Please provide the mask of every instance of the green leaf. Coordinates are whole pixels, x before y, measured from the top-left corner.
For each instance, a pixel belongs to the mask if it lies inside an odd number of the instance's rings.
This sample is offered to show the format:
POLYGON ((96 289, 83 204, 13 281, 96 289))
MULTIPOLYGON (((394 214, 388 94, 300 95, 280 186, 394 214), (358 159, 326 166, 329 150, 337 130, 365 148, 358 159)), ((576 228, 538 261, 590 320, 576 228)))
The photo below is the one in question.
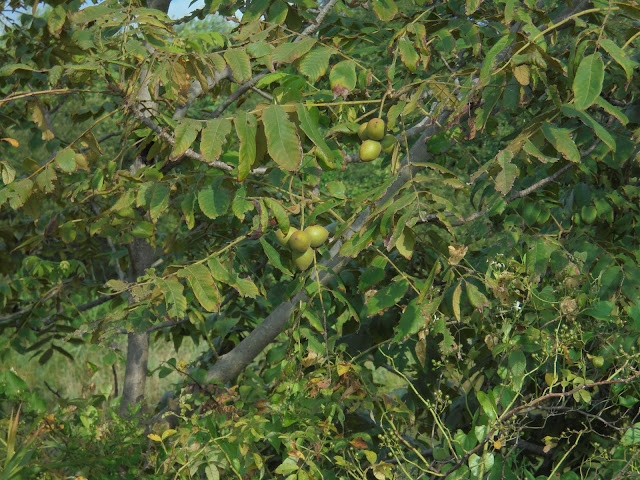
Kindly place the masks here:
POLYGON ((541 128, 542 131, 545 137, 556 149, 559 152, 568 160, 576 163, 580 162, 581 158, 580 154, 575 144, 570 135, 571 131, 567 129, 557 127, 549 123, 544 123, 541 128))
POLYGON ((11 183, 15 180, 16 174, 16 170, 8 162, 4 161, 0 163, 0 169, 2 172, 2 179, 4 184, 7 185, 11 183))
POLYGON ((156 280, 158 288, 161 290, 165 297, 165 302, 169 316, 174 319, 181 319, 186 313, 187 301, 183 293, 184 287, 176 277, 170 277, 166 279, 158 278, 156 280))
POLYGON ((401 234, 398 238, 395 246, 399 253, 408 260, 411 259, 414 250, 415 244, 415 236, 412 230, 405 226, 401 234))
POLYGON ((372 260, 369 266, 361 273, 357 288, 361 291, 364 291, 368 289, 385 278, 385 267, 387 264, 387 259, 381 255, 372 260))
POLYGON ((149 222, 145 221, 141 221, 136 223, 135 223, 131 231, 132 235, 138 238, 150 238, 154 233, 155 228, 153 224, 149 222))
POLYGON ((481 311, 490 304, 486 296, 472 283, 465 281, 465 288, 467 296, 471 305, 478 310, 481 311))
POLYGON ((40 190, 41 190, 45 193, 49 193, 53 192, 54 188, 53 182, 58 178, 55 170, 51 165, 47 165, 42 172, 40 172, 36 178, 36 184, 40 190))
POLYGON ((267 257, 272 264, 279 270, 286 275, 293 276, 292 272, 285 267, 282 262, 279 252, 265 240, 264 236, 260 238, 260 242, 267 257))
POLYGON ((55 160, 56 165, 64 172, 69 173, 75 171, 76 167, 75 156, 75 152, 69 148, 65 148, 57 153, 55 160))
POLYGON ((4 386, 3 391, 8 395, 16 395, 27 392, 29 388, 27 384, 24 380, 11 370, 7 368, 0 376, 0 385, 4 386))
POLYGON ((611 301, 599 301, 599 302, 586 308, 582 313, 583 315, 587 315, 592 317, 598 320, 607 320, 610 316, 615 306, 611 301))
POLYGON ((526 254, 526 267, 528 272, 542 274, 547 268, 551 254, 551 250, 544 239, 538 239, 526 254))
POLYGON ((452 306, 455 318, 459 322, 461 322, 461 302, 462 286, 460 281, 455 288, 453 292, 452 299, 452 306))
POLYGON ((214 255, 208 259, 208 265, 212 275, 215 280, 229 285, 233 283, 233 277, 227 268, 223 266, 218 259, 214 255))
POLYGON ((57 37, 60 33, 64 25, 66 18, 66 11, 63 5, 58 5, 52 10, 50 10, 49 17, 47 21, 47 26, 49 31, 53 36, 57 37))
POLYGON ((287 170, 294 171, 298 169, 302 160, 302 150, 299 137, 298 137, 295 126, 288 118, 286 111, 280 105, 271 105, 263 110, 263 121, 267 143, 268 152, 271 157, 278 165, 287 170))
POLYGON ((222 152, 222 148, 226 142, 231 129, 231 121, 223 118, 216 118, 218 119, 209 120, 206 127, 202 133, 200 147, 201 153, 207 162, 210 164, 218 160, 222 152))
POLYGON ((350 60, 345 60, 334 65, 330 72, 329 76, 330 84, 334 97, 342 96, 344 98, 348 97, 349 92, 355 88, 357 79, 355 69, 356 65, 354 61, 350 60))
POLYGON ((480 390, 476 392, 476 397, 482 408, 485 414, 491 422, 497 418, 497 413, 496 406, 486 393, 480 390))
POLYGON ((251 68, 250 59, 244 49, 230 49, 224 52, 224 58, 229 65, 233 74, 234 79, 238 82, 243 82, 251 78, 251 68))
POLYGON ((538 159, 543 163, 553 163, 557 161, 557 158, 548 156, 543 154, 528 138, 523 146, 523 150, 528 154, 538 159))
POLYGON ((217 311, 220 304, 220 296, 210 271, 207 267, 201 264, 190 265, 178 271, 177 275, 186 279, 196 298, 205 310, 212 312, 217 311))
POLYGON ((425 320, 421 313, 421 306, 417 299, 413 299, 406 307, 401 317, 396 330, 397 331, 394 342, 407 338, 416 333, 425 326, 425 320))
POLYGON ((270 4, 270 0, 251 0, 250 5, 247 1, 248 7, 243 11, 242 20, 244 22, 250 22, 259 19, 270 4))
POLYGON ((626 75, 627 81, 630 81, 632 77, 634 68, 638 67, 638 63, 627 56, 623 49, 619 47, 616 43, 609 39, 600 38, 599 43, 607 52, 624 70, 626 75))
POLYGON ((198 203, 201 210, 209 219, 214 219, 224 214, 228 209, 231 202, 230 193, 225 189, 218 186, 208 186, 198 192, 198 203))
POLYGON ((312 142, 322 153, 326 158, 327 163, 331 169, 331 165, 336 166, 333 162, 333 153, 327 144, 308 111, 302 104, 297 104, 296 106, 299 122, 300 120, 300 127, 307 136, 312 142))
POLYGON ((390 21, 394 18, 398 11, 398 7, 394 0, 373 0, 372 3, 374 11, 378 17, 381 21, 386 22, 390 21))
POLYGON ((289 64, 306 54, 313 46, 316 42, 316 40, 310 37, 304 37, 303 39, 297 42, 290 42, 279 45, 271 54, 271 60, 273 64, 279 63, 284 64, 289 64))
POLYGON ((69 221, 60 226, 59 233, 61 238, 65 243, 69 243, 73 242, 76 238, 77 234, 77 228, 74 222, 69 221))
POLYGON ((299 68, 300 73, 308 77, 311 82, 316 82, 324 75, 328 69, 330 57, 334 51, 330 47, 318 46, 305 55, 304 58, 300 61, 299 68))
POLYGON ((640 444, 640 423, 637 423, 627 429, 623 435, 620 440, 621 444, 627 447, 640 444))
POLYGON ((512 189, 515 180, 517 176, 517 167, 510 162, 514 155, 510 150, 501 150, 496 157, 498 163, 502 168, 496 177, 495 182, 495 189, 504 195, 512 189))
POLYGON ((172 152, 172 157, 177 157, 183 154, 193 143, 202 127, 201 122, 189 119, 184 119, 175 127, 175 143, 172 152))
POLYGON ((466 0, 466 2, 465 11, 466 15, 472 15, 479 7, 483 0, 466 0))
POLYGON ((279 228, 284 232, 288 232, 290 224, 288 215, 286 211, 280 202, 274 199, 266 197, 263 201, 272 212, 276 218, 279 228))
POLYGON ((161 214, 168 208, 169 202, 170 188, 161 183, 155 183, 151 188, 149 193, 150 197, 149 202, 149 212, 153 223, 156 223, 161 214))
POLYGON ((260 293, 258 288, 252 280, 248 279, 236 278, 232 286, 234 288, 243 296, 253 298, 257 297, 260 293))
POLYGON ((9 204, 12 209, 16 210, 24 205, 24 204, 31 195, 33 187, 33 183, 29 178, 25 178, 21 180, 13 183, 9 186, 4 188, 10 189, 9 204))
POLYGON ((0 77, 12 75, 15 71, 19 70, 23 70, 35 72, 39 72, 41 70, 38 70, 32 66, 26 64, 20 63, 16 63, 12 64, 5 65, 0 68, 0 77))
POLYGON ((240 220, 244 220, 246 213, 250 211, 254 208, 254 204, 250 201, 246 199, 246 190, 244 185, 242 185, 234 197, 231 208, 234 215, 240 220))
POLYGON ((514 377, 521 377, 525 374, 526 370, 526 357, 522 350, 514 350, 509 353, 508 362, 509 369, 511 373, 514 377))
POLYGON ((600 54, 596 53, 583 58, 576 72, 573 84, 574 102, 574 106, 580 110, 584 110, 590 107, 600 95, 602 89, 604 77, 604 64, 600 54))
POLYGON ((401 38, 398 42, 400 57, 403 63, 407 68, 412 73, 416 71, 418 62, 420 58, 412 43, 409 39, 405 38, 401 38))
POLYGON ((629 121, 628 117, 624 114, 620 108, 609 103, 608 101, 601 97, 597 97, 595 104, 600 107, 615 118, 625 127, 629 121))
POLYGON ((405 294, 409 286, 408 280, 402 280, 394 282, 389 285, 381 289, 370 298, 367 303, 367 315, 371 316, 379 313, 383 310, 391 307, 398 303, 405 294))
POLYGON ((296 459, 292 457, 287 457, 282 464, 279 465, 275 470, 275 474, 285 475, 298 470, 299 468, 298 464, 296 459))
POLYGON ((499 53, 509 45, 515 40, 515 34, 509 34, 499 39, 491 48, 488 52, 482 64, 480 75, 480 81, 484 82, 494 68, 494 64, 499 53))
POLYGON ((236 132, 238 136, 240 144, 239 150, 238 171, 238 180, 241 181, 247 177, 251 170, 256 158, 256 145, 257 119, 253 114, 249 114, 244 111, 238 111, 234 120, 236 132))
POLYGON ((562 113, 570 117, 578 117, 586 125, 591 128, 594 132, 612 151, 616 152, 616 144, 615 140, 611 134, 590 115, 585 111, 578 110, 570 105, 563 105, 561 108, 562 113))
POLYGON ((280 25, 285 22, 289 13, 289 8, 287 3, 281 0, 275 0, 271 5, 268 11, 267 20, 271 23, 280 25))

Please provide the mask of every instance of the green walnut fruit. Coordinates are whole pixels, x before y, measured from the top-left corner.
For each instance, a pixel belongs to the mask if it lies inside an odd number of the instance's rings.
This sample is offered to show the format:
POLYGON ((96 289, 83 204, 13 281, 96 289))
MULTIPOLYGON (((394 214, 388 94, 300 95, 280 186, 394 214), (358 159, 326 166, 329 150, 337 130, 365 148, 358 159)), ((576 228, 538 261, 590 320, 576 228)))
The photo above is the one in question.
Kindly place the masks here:
POLYGON ((368 162, 373 160, 378 157, 381 151, 381 144, 374 140, 365 140, 361 145, 359 152, 360 159, 364 162, 368 162))
POLYGON ((293 259, 294 263, 299 270, 302 271, 306 270, 313 263, 314 257, 314 252, 312 248, 308 248, 305 252, 294 252, 293 259))
POLYGON ((359 137, 362 141, 369 139, 369 138, 367 134, 367 129, 368 123, 364 123, 360 125, 360 126, 357 133, 359 137))
POLYGON ((295 231, 291 236, 288 241, 288 245, 291 250, 299 253, 303 253, 310 248, 310 243, 311 241, 308 234, 303 231, 295 231))
POLYGON ((297 231, 297 229, 293 227, 290 227, 287 234, 285 235, 282 231, 278 229, 276 232, 276 237, 281 246, 286 246, 293 233, 297 231))
POLYGON ((582 207, 581 212, 581 217, 584 223, 589 224, 591 224, 596 220, 597 216, 597 209, 593 205, 590 205, 582 207))
POLYGON ((385 122, 380 118, 374 118, 369 121, 367 125, 366 133, 367 133, 369 139, 374 140, 380 140, 384 137, 385 133, 385 122))
POLYGON ((590 359, 593 365, 597 368, 602 368, 604 364, 604 358, 601 356, 591 356, 590 359))
POLYGON ((380 143, 381 143, 382 152, 384 153, 388 153, 392 152, 397 142, 396 137, 390 134, 386 134, 383 138, 380 143))
POLYGON ((305 232, 310 238, 310 245, 312 248, 316 248, 320 246, 327 240, 329 233, 324 227, 317 225, 306 227, 305 232))

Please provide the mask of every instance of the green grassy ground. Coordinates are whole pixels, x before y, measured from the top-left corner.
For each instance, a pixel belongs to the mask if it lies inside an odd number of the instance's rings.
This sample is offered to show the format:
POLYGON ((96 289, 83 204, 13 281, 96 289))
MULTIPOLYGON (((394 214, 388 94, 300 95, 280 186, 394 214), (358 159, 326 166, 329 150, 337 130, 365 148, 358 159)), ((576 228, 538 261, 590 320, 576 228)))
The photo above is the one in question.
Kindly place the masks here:
MULTIPOLYGON (((120 396, 124 379, 126 352, 126 336, 122 334, 121 338, 116 338, 109 347, 94 345, 69 346, 65 347, 74 357, 74 361, 56 352, 43 366, 38 363, 39 356, 31 357, 27 354, 21 355, 7 347, 8 339, 4 338, 0 339, 0 368, 12 370, 32 388, 38 391, 48 405, 53 405, 59 398, 48 388, 47 384, 64 399, 86 398, 92 395, 102 395, 110 398, 114 397, 115 385, 112 365, 115 365, 120 396)), ((166 391, 171 389, 174 384, 184 380, 182 376, 175 372, 159 379, 158 368, 171 357, 175 357, 178 363, 182 361, 189 363, 208 347, 203 343, 197 347, 190 338, 186 337, 176 355, 172 342, 152 339, 149 355, 149 376, 147 382, 147 400, 149 405, 155 405, 166 391)))

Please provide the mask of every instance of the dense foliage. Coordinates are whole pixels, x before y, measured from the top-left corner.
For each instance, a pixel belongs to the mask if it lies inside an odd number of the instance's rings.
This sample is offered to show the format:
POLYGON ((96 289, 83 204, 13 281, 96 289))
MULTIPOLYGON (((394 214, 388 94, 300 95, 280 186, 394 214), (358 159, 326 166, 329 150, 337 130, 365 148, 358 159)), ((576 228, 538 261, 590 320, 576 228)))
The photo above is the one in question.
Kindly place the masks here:
POLYGON ((4 1, 0 86, 0 292, 2 344, 0 380, 0 478, 274 478, 623 479, 640 475, 640 231, 640 83, 640 8, 636 1, 396 0, 345 1, 211 0, 189 17, 175 21, 166 16, 168 2, 106 0, 99 3, 4 1), (385 121, 391 151, 361 162, 359 126, 378 116, 385 121), (330 239, 314 249, 293 253, 275 235, 312 225, 326 226, 330 239), (64 371, 88 350, 81 395, 70 395, 64 371), (146 377, 178 373, 183 381, 173 394, 145 390, 146 377), (25 382, 24 364, 30 359, 59 366, 46 381, 25 382), (146 358, 155 349, 174 349, 160 367, 151 369, 146 358), (199 345, 187 359, 180 349, 187 338, 199 345))

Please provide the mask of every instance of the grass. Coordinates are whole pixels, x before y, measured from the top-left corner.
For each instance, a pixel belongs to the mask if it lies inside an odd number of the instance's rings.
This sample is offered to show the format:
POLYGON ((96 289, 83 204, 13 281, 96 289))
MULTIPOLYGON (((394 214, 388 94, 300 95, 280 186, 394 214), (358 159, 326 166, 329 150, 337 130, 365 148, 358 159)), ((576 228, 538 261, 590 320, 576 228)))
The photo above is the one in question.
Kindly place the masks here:
MULTIPOLYGON (((5 370, 10 369, 25 381, 32 389, 37 391, 49 406, 58 402, 58 395, 67 400, 78 398, 86 398, 92 395, 100 395, 110 398, 114 396, 115 384, 112 364, 115 368, 120 396, 124 379, 126 355, 126 336, 123 335, 107 347, 98 345, 68 345, 64 347, 73 357, 74 361, 56 352, 43 366, 38 363, 39 356, 30 356, 26 354, 20 354, 8 347, 9 339, 0 338, 0 369, 5 370)), ((174 352, 174 344, 161 339, 157 340, 152 337, 150 346, 146 395, 147 404, 152 406, 157 404, 164 393, 172 389, 174 385, 184 380, 184 376, 176 372, 159 379, 158 367, 174 356, 178 362, 182 361, 189 363, 207 348, 205 343, 196 346, 191 338, 185 337, 178 352, 174 352)))

